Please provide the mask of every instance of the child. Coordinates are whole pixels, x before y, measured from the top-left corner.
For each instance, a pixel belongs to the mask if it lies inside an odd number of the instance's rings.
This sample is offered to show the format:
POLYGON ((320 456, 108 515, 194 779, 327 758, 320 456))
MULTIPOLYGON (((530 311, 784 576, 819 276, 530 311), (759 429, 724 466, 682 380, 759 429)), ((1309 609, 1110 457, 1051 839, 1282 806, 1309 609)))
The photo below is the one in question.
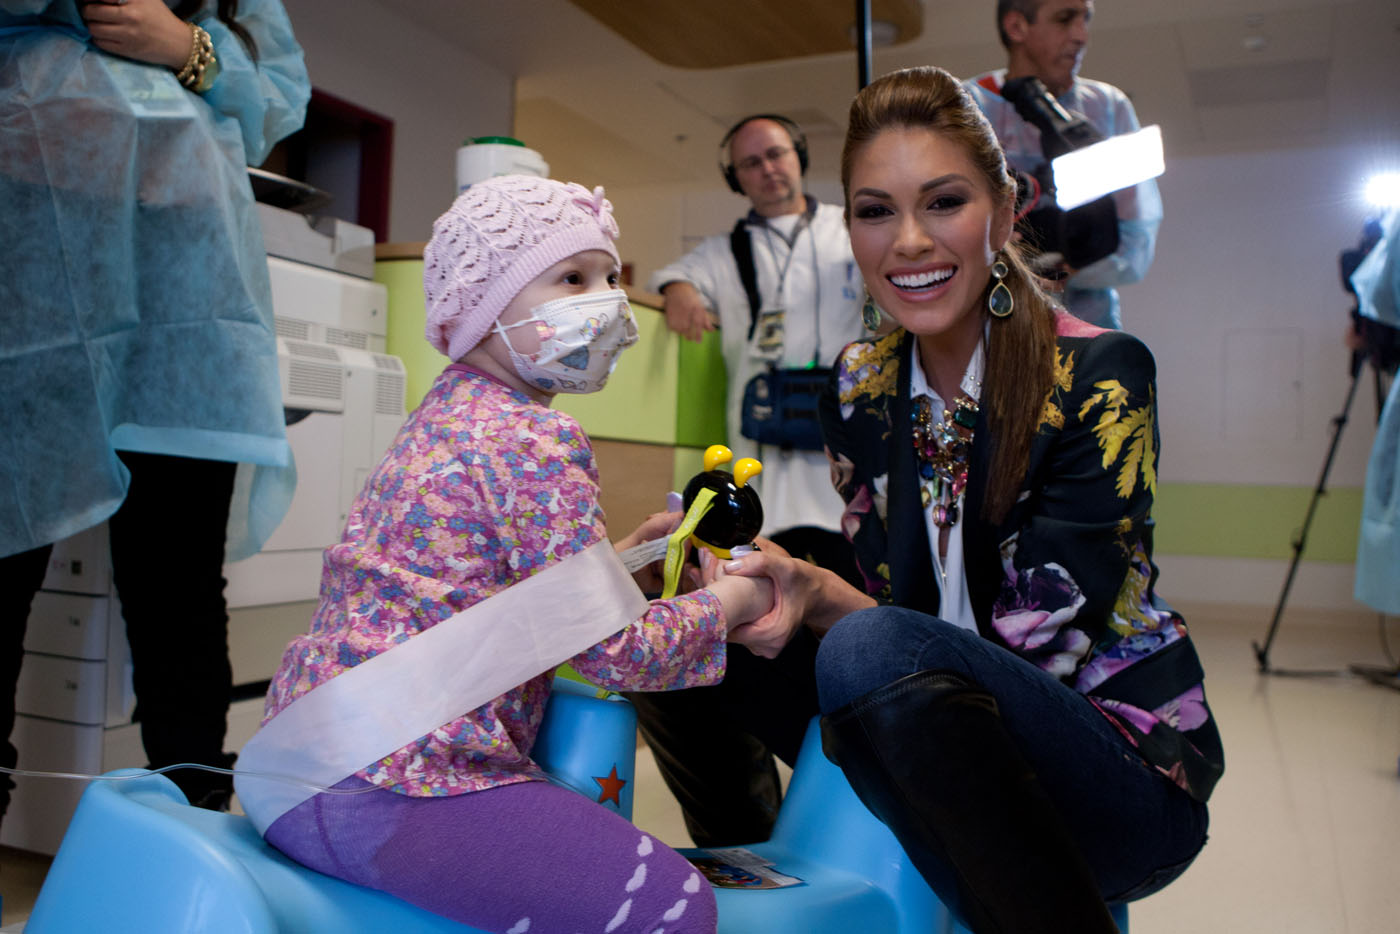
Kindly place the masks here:
MULTIPOLYGON (((555 667, 565 659, 593 683, 611 688, 666 690, 717 682, 725 671, 727 630, 767 614, 774 598, 767 580, 725 576, 690 594, 648 604, 607 541, 591 444, 572 416, 548 408, 554 392, 596 392, 636 333, 625 294, 618 289, 617 228, 602 190, 526 176, 504 176, 472 185, 438 221, 424 255, 428 340, 453 360, 411 416, 353 506, 342 539, 325 554, 320 603, 308 634, 291 643, 269 690, 264 728, 245 749, 241 765, 252 771, 279 771, 366 794, 331 794, 295 789, 287 803, 269 804, 273 782, 239 779, 239 799, 270 843, 305 865, 489 931, 714 932, 714 895, 685 859, 615 814, 549 781, 530 757, 555 667)), ((667 534, 678 516, 651 518, 618 547, 667 534)))

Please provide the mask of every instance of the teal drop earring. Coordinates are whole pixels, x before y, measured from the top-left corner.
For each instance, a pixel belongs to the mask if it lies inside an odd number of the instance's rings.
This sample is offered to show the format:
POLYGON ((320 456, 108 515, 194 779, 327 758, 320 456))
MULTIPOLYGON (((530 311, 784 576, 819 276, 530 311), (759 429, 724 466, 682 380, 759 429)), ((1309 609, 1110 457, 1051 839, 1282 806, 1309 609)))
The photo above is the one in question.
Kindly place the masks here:
POLYGON ((867 289, 864 303, 861 312, 862 323, 868 331, 877 332, 882 323, 882 314, 880 310, 874 303, 867 289))
POLYGON ((993 316, 1000 318, 1005 318, 1011 315, 1014 309, 1014 297, 1004 281, 1010 269, 999 257, 993 264, 990 271, 995 284, 990 293, 987 300, 988 309, 993 316))

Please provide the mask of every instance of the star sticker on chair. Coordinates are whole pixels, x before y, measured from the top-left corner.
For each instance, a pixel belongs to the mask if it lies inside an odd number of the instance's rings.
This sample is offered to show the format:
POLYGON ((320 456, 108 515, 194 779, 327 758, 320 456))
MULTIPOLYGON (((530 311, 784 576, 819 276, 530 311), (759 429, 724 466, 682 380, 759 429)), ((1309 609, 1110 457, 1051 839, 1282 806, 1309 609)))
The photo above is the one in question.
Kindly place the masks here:
POLYGON ((602 791, 597 801, 600 805, 611 800, 620 810, 620 794, 627 781, 618 777, 616 765, 613 765, 609 775, 602 777, 594 776, 593 780, 598 783, 602 791))

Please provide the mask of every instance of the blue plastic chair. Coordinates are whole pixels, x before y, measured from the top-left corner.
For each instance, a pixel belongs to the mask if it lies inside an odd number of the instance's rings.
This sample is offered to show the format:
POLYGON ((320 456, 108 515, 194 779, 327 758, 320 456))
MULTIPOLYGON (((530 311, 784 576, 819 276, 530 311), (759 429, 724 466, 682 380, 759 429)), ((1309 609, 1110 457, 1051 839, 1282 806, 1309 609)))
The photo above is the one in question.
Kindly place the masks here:
MULTIPOLYGON (((121 782, 94 782, 85 792, 47 876, 25 930, 27 934, 194 932, 205 934, 353 934, 388 931, 410 934, 484 934, 479 930, 427 912, 394 897, 354 885, 301 866, 266 844, 245 817, 193 808, 169 779, 137 769, 112 774, 134 776, 121 782)), ((747 847, 805 885, 771 890, 716 889, 721 934, 927 934, 966 934, 915 871, 892 834, 863 807, 838 769, 823 757, 815 719, 809 729, 771 841, 747 847)), ((632 813, 636 731, 635 711, 621 698, 599 699, 594 688, 557 678, 534 753, 537 760, 558 779, 595 799, 606 797, 601 779, 626 781, 616 807, 629 820, 632 813)), ((1121 931, 1127 932, 1126 911, 1115 911, 1121 931)))
MULTIPOLYGON (((25 929, 27 934, 151 934, 155 932, 199 932, 203 934, 351 934, 392 931, 398 934, 485 934, 477 929, 429 913, 395 897, 347 883, 299 865, 265 843, 246 817, 193 808, 170 779, 132 768, 112 774, 138 776, 120 782, 96 781, 85 791, 49 871, 25 929)), ((636 740, 636 711, 623 699, 598 699, 594 688, 557 678, 535 749, 536 760, 557 778, 597 799, 604 795, 599 778, 625 780, 616 808, 631 819, 636 740)))
POLYGON ((890 934, 945 934, 951 930, 951 916, 912 865, 892 833, 870 814, 851 789, 842 772, 823 756, 817 719, 809 725, 770 841, 744 847, 773 864, 775 871, 804 880, 805 885, 776 889, 756 890, 716 888, 721 934, 788 931, 806 934, 851 934, 858 931, 890 934))

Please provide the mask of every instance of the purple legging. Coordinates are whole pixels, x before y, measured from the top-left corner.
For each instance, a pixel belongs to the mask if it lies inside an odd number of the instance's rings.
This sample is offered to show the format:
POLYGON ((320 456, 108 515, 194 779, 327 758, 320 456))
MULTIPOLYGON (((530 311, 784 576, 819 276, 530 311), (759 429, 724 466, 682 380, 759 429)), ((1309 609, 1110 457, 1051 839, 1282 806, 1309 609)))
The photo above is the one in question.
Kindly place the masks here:
MULTIPOLYGON (((574 792, 544 782, 528 781, 457 796, 414 798, 381 789, 358 794, 318 794, 276 820, 266 834, 267 841, 293 859, 323 873, 396 896, 428 910, 475 927, 502 934, 588 932, 603 934, 714 934, 717 924, 716 902, 709 885, 682 856, 616 814, 574 792)), ((364 788, 366 783, 351 777, 336 788, 364 788)))

